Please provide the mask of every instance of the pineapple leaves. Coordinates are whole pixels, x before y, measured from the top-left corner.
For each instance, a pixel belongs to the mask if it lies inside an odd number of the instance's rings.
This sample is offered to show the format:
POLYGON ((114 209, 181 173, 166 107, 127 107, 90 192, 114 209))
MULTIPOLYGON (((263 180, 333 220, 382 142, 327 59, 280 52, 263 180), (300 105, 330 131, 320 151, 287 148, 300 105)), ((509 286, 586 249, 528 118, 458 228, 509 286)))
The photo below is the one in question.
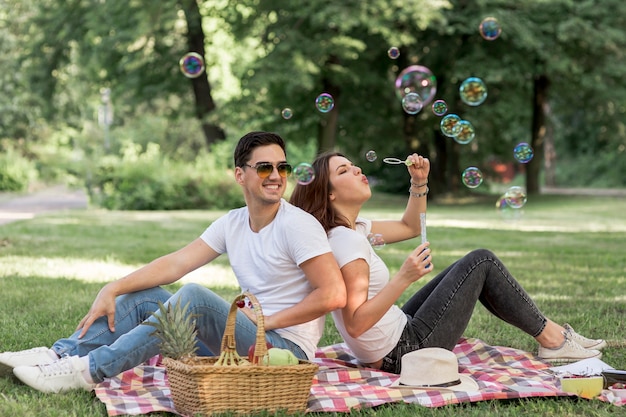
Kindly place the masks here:
POLYGON ((160 350, 162 355, 176 360, 182 360, 194 357, 197 350, 196 339, 197 334, 195 314, 188 314, 189 302, 181 307, 180 298, 173 306, 170 302, 166 307, 163 303, 159 302, 159 311, 152 314, 156 321, 145 321, 141 324, 152 326, 156 329, 150 335, 160 338, 160 350))

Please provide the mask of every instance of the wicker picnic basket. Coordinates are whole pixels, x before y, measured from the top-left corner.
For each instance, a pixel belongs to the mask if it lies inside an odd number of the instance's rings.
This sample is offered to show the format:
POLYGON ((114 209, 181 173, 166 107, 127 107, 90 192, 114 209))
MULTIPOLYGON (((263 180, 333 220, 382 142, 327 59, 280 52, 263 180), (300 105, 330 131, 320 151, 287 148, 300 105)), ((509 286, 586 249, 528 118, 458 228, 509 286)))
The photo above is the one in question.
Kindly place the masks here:
POLYGON ((290 413, 305 412, 313 378, 319 366, 309 361, 300 360, 297 365, 274 366, 261 364, 261 359, 267 352, 263 315, 259 301, 251 293, 243 293, 236 298, 231 305, 225 328, 219 357, 196 357, 184 362, 170 358, 163 359, 167 372, 174 405, 179 413, 189 415, 209 415, 222 412, 231 412, 242 415, 246 415, 266 410, 273 412, 283 410, 290 413), (236 355, 235 329, 237 308, 237 303, 245 302, 246 298, 250 301, 257 318, 257 330, 255 346, 255 364, 233 365, 217 365, 216 362, 224 355, 236 355))

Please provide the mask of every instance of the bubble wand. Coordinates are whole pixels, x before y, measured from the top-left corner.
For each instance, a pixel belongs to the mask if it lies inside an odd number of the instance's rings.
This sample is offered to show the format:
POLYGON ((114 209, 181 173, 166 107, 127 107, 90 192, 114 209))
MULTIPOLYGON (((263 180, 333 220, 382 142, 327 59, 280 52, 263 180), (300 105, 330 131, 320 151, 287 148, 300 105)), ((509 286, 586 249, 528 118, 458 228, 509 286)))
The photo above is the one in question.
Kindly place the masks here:
POLYGON ((398 158, 392 157, 387 157, 383 159, 383 162, 388 164, 395 165, 406 164, 404 165, 409 166, 413 164, 413 161, 412 161, 407 158, 406 160, 402 160, 398 158))
MULTIPOLYGON (((398 158, 392 157, 387 157, 383 159, 383 162, 388 164, 395 165, 406 164, 404 165, 409 166, 413 164, 413 161, 408 158, 406 160, 402 160, 398 158)), ((423 244, 427 241, 426 228, 426 212, 421 212, 420 216, 421 243, 423 244)), ((430 263, 426 265, 427 269, 430 265, 430 263)))
MULTIPOLYGON (((421 242, 422 244, 426 242, 427 241, 426 232, 426 213, 421 211, 420 216, 420 222, 421 238, 421 242)), ((426 264, 426 268, 430 267, 430 263, 426 264)))

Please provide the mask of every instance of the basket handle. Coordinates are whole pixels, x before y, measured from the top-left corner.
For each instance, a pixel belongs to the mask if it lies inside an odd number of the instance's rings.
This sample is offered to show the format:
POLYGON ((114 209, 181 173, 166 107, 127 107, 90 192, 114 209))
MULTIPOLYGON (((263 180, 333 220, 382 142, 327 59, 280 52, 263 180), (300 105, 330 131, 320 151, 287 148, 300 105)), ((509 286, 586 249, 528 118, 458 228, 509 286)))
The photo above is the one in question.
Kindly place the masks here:
POLYGON ((252 293, 244 292, 235 298, 231 305, 226 324, 221 346, 221 352, 236 352, 235 328, 237 312, 239 308, 236 303, 239 301, 245 301, 246 297, 252 303, 252 307, 257 319, 257 329, 254 355, 252 364, 260 364, 262 359, 267 353, 264 324, 264 318, 261 306, 257 298, 252 293))

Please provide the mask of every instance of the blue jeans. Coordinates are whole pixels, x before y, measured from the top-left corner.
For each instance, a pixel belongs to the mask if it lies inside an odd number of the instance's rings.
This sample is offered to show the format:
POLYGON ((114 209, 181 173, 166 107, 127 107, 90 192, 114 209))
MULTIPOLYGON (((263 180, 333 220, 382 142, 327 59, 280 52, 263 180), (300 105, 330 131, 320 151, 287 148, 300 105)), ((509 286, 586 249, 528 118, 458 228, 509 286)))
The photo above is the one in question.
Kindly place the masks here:
POLYGON ((534 337, 538 336, 545 327, 547 320, 529 296, 497 257, 491 251, 479 249, 471 252, 451 265, 426 284, 402 306, 402 310, 407 314, 408 322, 396 347, 384 358, 381 369, 387 372, 400 373, 402 355, 412 351, 427 347, 439 347, 452 350, 467 327, 475 306, 478 300, 495 316, 534 337))
MULTIPOLYGON (((51 348, 60 356, 89 356, 90 372, 94 382, 99 382, 141 364, 159 353, 159 338, 151 335, 155 327, 141 324, 147 320, 156 322, 155 314, 159 314, 158 302, 175 304, 179 299, 183 306, 189 302, 189 314, 196 314, 198 354, 202 356, 215 356, 219 355, 223 333, 231 304, 207 288, 197 284, 186 284, 173 295, 164 289, 159 287, 119 296, 116 300, 115 329, 114 333, 109 330, 107 320, 104 316, 95 321, 82 339, 78 339, 80 329, 68 338, 58 340, 51 348)), ((248 347, 256 342, 257 326, 240 311, 236 316, 235 336, 238 354, 247 357, 248 347)), ((299 346, 289 340, 282 338, 276 331, 266 331, 266 340, 276 347, 291 350, 299 359, 306 359, 306 355, 299 346)))

